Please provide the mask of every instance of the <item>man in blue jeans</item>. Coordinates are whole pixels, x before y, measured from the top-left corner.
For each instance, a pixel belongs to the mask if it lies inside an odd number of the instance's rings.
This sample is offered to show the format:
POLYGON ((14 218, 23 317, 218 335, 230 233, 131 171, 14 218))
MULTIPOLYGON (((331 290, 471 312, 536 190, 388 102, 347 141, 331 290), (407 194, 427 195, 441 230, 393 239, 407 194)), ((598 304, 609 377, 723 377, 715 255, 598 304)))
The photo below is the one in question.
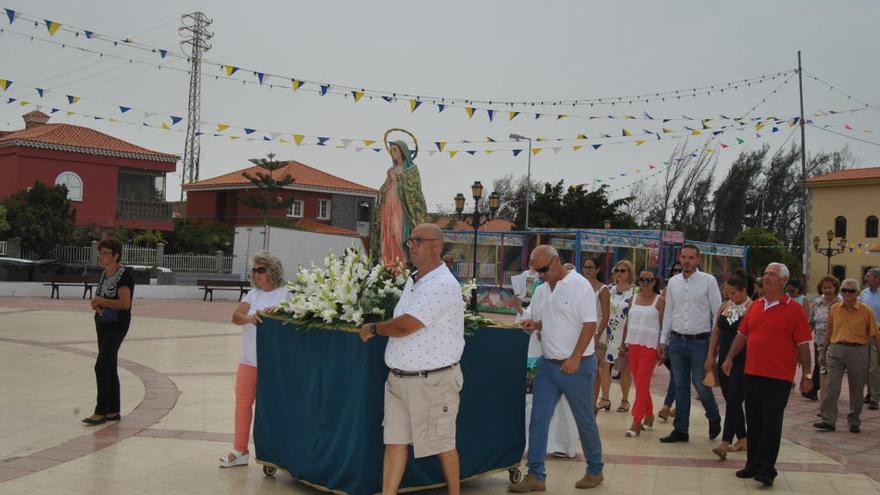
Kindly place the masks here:
POLYGON ((510 485, 509 491, 516 493, 545 491, 546 470, 545 463, 550 421, 560 396, 565 395, 575 419, 587 463, 586 474, 574 484, 576 488, 594 488, 604 480, 601 444, 592 403, 592 393, 597 373, 597 363, 594 354, 594 336, 596 329, 596 297, 590 283, 575 270, 569 271, 565 269, 555 249, 547 244, 536 248, 531 254, 530 263, 542 277, 544 283, 535 290, 529 308, 524 313, 520 325, 528 331, 539 331, 541 336, 542 356, 539 360, 533 387, 533 399, 529 430, 528 473, 520 483, 510 485))
POLYGON ((689 419, 691 402, 690 383, 695 387, 709 422, 709 439, 715 439, 721 432, 721 420, 717 404, 711 389, 702 384, 705 374, 704 363, 708 353, 709 339, 716 315, 722 301, 717 282, 714 277, 696 269, 700 259, 700 251, 695 245, 685 244, 678 255, 683 272, 671 278, 666 291, 666 308, 659 348, 659 356, 661 361, 668 351, 674 381, 677 410, 673 424, 674 430, 667 436, 660 439, 662 443, 689 442, 689 419))

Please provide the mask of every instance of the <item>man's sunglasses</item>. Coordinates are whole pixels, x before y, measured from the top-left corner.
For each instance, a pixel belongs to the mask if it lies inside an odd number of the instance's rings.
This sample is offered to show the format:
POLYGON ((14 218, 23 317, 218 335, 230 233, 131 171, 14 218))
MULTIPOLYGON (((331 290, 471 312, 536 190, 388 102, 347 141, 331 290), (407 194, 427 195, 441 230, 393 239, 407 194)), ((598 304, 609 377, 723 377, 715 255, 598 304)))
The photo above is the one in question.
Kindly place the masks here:
POLYGON ((840 289, 841 294, 842 293, 849 294, 853 294, 858 293, 858 290, 857 289, 847 288, 844 288, 840 289))
POLYGON ((268 268, 263 266, 259 267, 254 267, 250 270, 254 273, 264 274, 268 272, 268 268))
POLYGON ((552 256, 550 260, 546 266, 540 268, 536 268, 535 271, 542 274, 546 273, 550 270, 553 260, 558 256, 552 256))
POLYGON ((413 237, 405 240, 404 244, 410 248, 421 245, 421 243, 431 241, 436 241, 441 239, 433 238, 423 238, 413 237))

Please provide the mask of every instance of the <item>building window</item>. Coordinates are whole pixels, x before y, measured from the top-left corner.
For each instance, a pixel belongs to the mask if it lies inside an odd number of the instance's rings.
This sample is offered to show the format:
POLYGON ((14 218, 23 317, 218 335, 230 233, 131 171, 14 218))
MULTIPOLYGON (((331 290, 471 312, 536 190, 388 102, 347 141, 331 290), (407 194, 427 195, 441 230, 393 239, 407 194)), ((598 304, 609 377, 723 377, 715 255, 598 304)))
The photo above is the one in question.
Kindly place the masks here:
POLYGON ((878 217, 871 215, 866 218, 865 237, 868 238, 878 238, 878 217))
POLYGON ((317 218, 324 220, 329 220, 331 212, 331 201, 326 199, 318 199, 318 213, 317 218))
POLYGON ((358 217, 358 221, 363 222, 371 222, 370 213, 370 204, 366 201, 362 201, 359 205, 358 217))
POLYGON ((288 216, 292 217, 301 218, 303 217, 303 200, 295 200, 290 207, 289 211, 288 216))
POLYGON ((847 238, 847 222, 846 218, 842 216, 839 216, 835 219, 834 226, 835 237, 843 238, 847 238))
POLYGON ((66 186, 68 193, 68 199, 72 201, 82 201, 83 195, 83 186, 81 178, 76 173, 67 171, 60 174, 55 181, 55 185, 62 185, 66 186))

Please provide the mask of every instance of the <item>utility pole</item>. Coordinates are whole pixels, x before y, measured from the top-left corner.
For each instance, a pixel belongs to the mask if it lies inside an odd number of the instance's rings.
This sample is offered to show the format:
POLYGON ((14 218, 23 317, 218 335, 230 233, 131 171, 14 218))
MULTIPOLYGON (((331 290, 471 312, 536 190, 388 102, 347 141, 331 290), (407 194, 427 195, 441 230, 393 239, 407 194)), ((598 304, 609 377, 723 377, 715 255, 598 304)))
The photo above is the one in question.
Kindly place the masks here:
POLYGON ((807 216, 807 190, 806 183, 807 179, 806 164, 805 131, 803 82, 802 77, 801 51, 799 49, 798 54, 798 74, 799 88, 800 110, 800 117, 799 121, 800 125, 801 143, 801 155, 802 183, 801 206, 802 251, 802 271, 806 275, 807 271, 808 249, 807 216))
POLYGON ((199 171, 200 140, 199 133, 201 86, 201 63, 205 52, 212 47, 207 42, 213 37, 213 33, 206 31, 213 21, 200 11, 189 14, 183 15, 181 19, 183 26, 179 28, 179 32, 183 38, 181 45, 185 52, 189 50, 190 72, 190 80, 188 98, 187 127, 181 174, 181 185, 180 200, 184 199, 183 184, 199 181, 199 171))

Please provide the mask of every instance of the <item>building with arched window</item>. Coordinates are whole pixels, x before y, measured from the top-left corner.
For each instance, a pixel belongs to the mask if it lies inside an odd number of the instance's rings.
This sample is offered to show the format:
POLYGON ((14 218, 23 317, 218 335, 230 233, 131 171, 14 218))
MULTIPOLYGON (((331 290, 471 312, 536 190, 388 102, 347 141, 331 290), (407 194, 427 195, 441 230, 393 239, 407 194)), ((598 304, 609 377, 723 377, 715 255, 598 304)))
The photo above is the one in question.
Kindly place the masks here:
MULTIPOLYGON (((855 278, 861 280, 867 268, 880 266, 880 238, 878 234, 878 219, 880 211, 880 167, 845 170, 807 179, 808 195, 808 234, 811 241, 818 236, 820 249, 828 247, 827 232, 833 234, 832 247, 838 248, 842 239, 847 240, 841 253, 830 259, 831 274, 839 278, 855 278)), ((809 288, 828 272, 828 258, 810 245, 807 271, 809 288)))
POLYGON ((50 116, 37 110, 24 115, 25 128, 17 131, 0 131, 0 172, 4 178, 0 183, 0 200, 33 186, 37 180, 48 185, 66 185, 71 208, 76 210, 76 224, 81 225, 93 225, 103 228, 153 229, 167 231, 173 230, 171 207, 165 200, 165 174, 175 171, 179 156, 149 150, 90 128, 74 125, 49 123, 50 116))

